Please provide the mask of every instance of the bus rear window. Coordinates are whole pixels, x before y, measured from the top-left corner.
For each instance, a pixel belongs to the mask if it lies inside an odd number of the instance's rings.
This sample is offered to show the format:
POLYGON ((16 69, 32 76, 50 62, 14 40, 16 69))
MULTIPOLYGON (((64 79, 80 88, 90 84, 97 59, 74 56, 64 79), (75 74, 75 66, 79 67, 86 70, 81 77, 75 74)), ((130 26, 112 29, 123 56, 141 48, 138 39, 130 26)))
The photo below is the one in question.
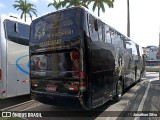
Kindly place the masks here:
POLYGON ((34 75, 39 73, 39 75, 43 73, 44 76, 48 76, 49 74, 53 77, 56 77, 60 75, 67 74, 71 73, 72 74, 76 72, 79 72, 80 59, 79 52, 75 50, 74 50, 70 52, 58 53, 47 54, 39 55, 32 55, 31 58, 31 75, 34 75))

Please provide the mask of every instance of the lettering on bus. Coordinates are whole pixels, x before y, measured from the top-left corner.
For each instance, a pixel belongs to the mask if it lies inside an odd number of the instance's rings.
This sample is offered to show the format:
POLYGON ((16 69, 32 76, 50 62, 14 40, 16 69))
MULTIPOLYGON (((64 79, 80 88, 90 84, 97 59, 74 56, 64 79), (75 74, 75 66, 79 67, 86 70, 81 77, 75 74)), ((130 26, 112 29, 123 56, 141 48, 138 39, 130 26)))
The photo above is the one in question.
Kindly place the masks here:
POLYGON ((52 32, 48 34, 46 34, 40 37, 42 38, 39 39, 43 38, 47 38, 51 39, 51 38, 64 36, 71 35, 73 34, 73 30, 68 30, 64 31, 60 31, 56 33, 52 33, 52 32))
POLYGON ((50 35, 53 37, 59 37, 64 35, 67 36, 65 35, 69 35, 73 34, 73 30, 66 30, 68 31, 63 31, 56 33, 50 35))
POLYGON ((59 24, 59 22, 52 24, 52 26, 51 30, 59 29, 60 28, 72 26, 73 24, 72 20, 65 20, 67 21, 63 21, 63 23, 59 24))
POLYGON ((43 47, 53 45, 53 46, 56 45, 60 44, 62 40, 60 39, 54 39, 56 40, 45 41, 47 42, 42 42, 40 43, 40 47, 43 47))
POLYGON ((46 22, 43 22, 37 23, 36 27, 37 25, 35 32, 36 30, 35 35, 35 39, 37 38, 39 39, 44 38, 59 37, 65 35, 69 35, 73 34, 73 30, 67 29, 67 30, 64 28, 72 26, 73 24, 72 20, 68 19, 70 20, 66 20, 61 23, 62 22, 58 21, 54 22, 55 23, 46 24, 46 22), (56 32, 56 31, 60 29, 64 29, 65 30, 61 31, 56 32), (48 32, 50 33, 46 34, 48 30, 48 32), (54 33, 55 31, 56 33, 54 33))
MULTIPOLYGON (((50 50, 63 49, 68 49, 72 47, 77 47, 75 46, 80 45, 80 40, 78 39, 74 41, 69 42, 69 43, 64 45, 60 45, 62 41, 61 39, 57 40, 54 40, 43 42, 40 43, 40 47, 46 47, 45 50, 50 50), (50 46, 52 47, 47 47, 50 46)), ((44 49, 39 49, 36 51, 40 51, 44 49)))

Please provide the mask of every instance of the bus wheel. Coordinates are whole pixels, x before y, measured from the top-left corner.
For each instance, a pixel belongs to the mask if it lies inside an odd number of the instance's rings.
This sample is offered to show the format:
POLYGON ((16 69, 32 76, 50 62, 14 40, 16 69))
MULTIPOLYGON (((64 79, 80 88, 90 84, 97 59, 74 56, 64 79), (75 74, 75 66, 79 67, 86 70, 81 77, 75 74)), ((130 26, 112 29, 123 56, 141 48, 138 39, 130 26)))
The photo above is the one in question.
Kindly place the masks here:
POLYGON ((120 101, 121 97, 122 99, 123 90, 123 86, 121 81, 120 80, 117 82, 116 89, 116 95, 114 99, 116 103, 117 102, 120 101))

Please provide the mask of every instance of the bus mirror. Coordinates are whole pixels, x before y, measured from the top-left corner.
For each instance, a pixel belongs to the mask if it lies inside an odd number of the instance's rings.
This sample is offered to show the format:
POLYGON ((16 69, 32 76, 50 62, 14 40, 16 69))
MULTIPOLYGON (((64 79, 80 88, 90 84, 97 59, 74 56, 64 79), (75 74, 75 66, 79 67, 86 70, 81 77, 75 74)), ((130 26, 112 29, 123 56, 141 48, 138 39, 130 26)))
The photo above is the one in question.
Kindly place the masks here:
POLYGON ((97 19, 94 20, 94 25, 95 31, 98 31, 98 26, 97 19))
POLYGON ((126 44, 131 45, 131 43, 126 41, 126 44))

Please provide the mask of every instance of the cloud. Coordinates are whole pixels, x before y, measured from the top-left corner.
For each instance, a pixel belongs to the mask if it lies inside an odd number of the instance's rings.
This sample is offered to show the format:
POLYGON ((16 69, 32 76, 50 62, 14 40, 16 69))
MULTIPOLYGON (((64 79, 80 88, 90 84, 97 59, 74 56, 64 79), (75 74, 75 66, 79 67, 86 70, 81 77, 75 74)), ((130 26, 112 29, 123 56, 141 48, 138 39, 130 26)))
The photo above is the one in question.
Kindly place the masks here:
POLYGON ((15 13, 8 13, 7 16, 13 16, 19 18, 20 15, 15 13))
POLYGON ((0 8, 2 8, 6 7, 4 4, 0 3, 0 8))
POLYGON ((44 0, 48 2, 53 2, 53 0, 44 0))
MULTIPOLYGON (((41 0, 47 4, 49 3, 53 3, 55 1, 53 0, 41 0)), ((58 2, 62 0, 56 0, 58 2)))
POLYGON ((53 0, 40 0, 43 2, 48 5, 48 4, 53 2, 53 0))
POLYGON ((29 0, 30 2, 34 2, 35 3, 39 2, 39 0, 29 0))

